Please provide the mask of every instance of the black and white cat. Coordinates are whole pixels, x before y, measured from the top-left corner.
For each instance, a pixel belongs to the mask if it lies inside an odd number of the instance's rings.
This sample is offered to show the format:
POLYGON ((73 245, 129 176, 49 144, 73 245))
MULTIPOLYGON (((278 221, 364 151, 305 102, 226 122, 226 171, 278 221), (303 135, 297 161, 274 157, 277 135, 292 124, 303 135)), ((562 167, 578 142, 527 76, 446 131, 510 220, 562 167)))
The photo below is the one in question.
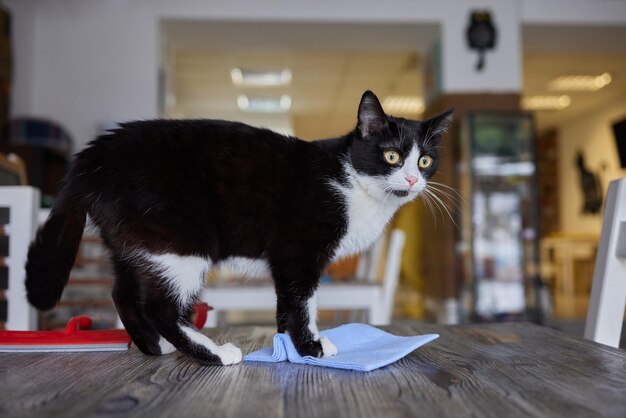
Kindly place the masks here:
POLYGON ((229 343, 219 346, 191 326, 192 305, 200 293, 208 270, 224 264, 250 275, 273 277, 277 296, 277 332, 288 332, 300 355, 331 356, 337 353, 334 345, 317 332, 315 294, 321 272, 331 261, 362 251, 375 241, 398 208, 420 194, 439 165, 439 139, 451 120, 452 110, 424 122, 386 116, 376 96, 370 90, 363 94, 358 111, 358 124, 352 132, 338 138, 308 142, 234 122, 210 120, 161 120, 130 122, 93 141, 72 163, 50 215, 29 249, 26 284, 28 299, 38 309, 50 309, 58 302, 71 270, 88 214, 95 223, 111 252, 116 275, 112 296, 121 319, 136 346, 147 355, 167 354, 177 349, 205 363, 229 365, 242 361, 241 350, 229 343))

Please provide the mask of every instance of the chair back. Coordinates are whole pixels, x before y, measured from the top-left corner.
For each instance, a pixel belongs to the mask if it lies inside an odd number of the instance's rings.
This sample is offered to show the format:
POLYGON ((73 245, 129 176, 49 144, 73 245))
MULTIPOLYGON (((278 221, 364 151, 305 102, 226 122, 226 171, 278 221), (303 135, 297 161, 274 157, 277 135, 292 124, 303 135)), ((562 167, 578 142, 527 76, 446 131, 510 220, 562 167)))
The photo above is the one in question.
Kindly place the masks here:
POLYGON ((378 284, 380 291, 379 293, 380 297, 376 303, 380 304, 376 310, 375 318, 369 317, 370 322, 374 321, 378 325, 383 325, 391 323, 396 291, 399 282, 402 252, 404 248, 406 237, 404 232, 400 229, 393 229, 388 233, 384 233, 373 245, 369 250, 360 256, 356 277, 364 281, 374 284, 378 284))
POLYGON ((383 276, 383 296, 387 323, 391 323, 396 290, 399 282, 402 254, 406 238, 404 232, 398 228, 391 231, 387 249, 387 254, 383 276))
POLYGON ((585 327, 584 338, 618 348, 620 339, 626 305, 626 178, 610 182, 605 204, 601 234, 597 253, 592 287, 585 327))
POLYGON ((385 247, 386 239, 387 238, 384 233, 372 246, 369 250, 359 256, 359 259, 356 270, 356 278, 364 280, 368 282, 375 283, 377 280, 380 268, 381 261, 385 247))
POLYGON ((29 245, 35 234, 38 224, 38 212, 40 200, 39 190, 29 186, 0 186, 0 326, 10 330, 29 330, 36 329, 37 323, 36 311, 28 303, 24 284, 25 276, 25 264, 29 245))

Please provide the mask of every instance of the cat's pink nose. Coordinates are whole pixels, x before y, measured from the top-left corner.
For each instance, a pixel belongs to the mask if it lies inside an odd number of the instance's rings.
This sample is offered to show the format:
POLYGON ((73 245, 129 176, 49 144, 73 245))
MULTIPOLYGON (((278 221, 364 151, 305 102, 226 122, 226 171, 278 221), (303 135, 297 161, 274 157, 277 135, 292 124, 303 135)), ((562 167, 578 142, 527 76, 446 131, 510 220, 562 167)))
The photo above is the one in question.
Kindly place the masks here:
POLYGON ((405 176, 405 177, 411 188, 418 180, 419 179, 415 176, 405 176))

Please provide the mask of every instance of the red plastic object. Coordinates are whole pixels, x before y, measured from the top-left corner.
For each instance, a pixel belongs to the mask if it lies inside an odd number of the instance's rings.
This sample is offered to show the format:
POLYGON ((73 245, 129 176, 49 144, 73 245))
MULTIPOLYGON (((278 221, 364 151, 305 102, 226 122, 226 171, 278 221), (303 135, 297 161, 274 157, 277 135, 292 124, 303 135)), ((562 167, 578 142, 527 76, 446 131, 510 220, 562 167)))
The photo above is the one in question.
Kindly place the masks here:
MULTIPOLYGON (((63 331, 0 331, 0 352, 74 352, 97 351, 120 351, 130 348, 131 339, 125 330, 88 330, 92 325, 92 319, 87 316, 79 316, 71 318, 63 331)), ((195 327, 200 329, 204 327, 210 307, 205 303, 199 303, 194 306, 196 314, 194 323, 195 327)))
POLYGON ((194 322, 194 326, 199 329, 203 328, 206 322, 208 311, 212 308, 207 305, 209 304, 203 303, 198 303, 194 305, 196 313, 195 321, 194 322))
POLYGON ((125 330, 87 330, 92 324, 91 318, 84 316, 80 316, 70 319, 64 331, 0 331, 0 352, 51 352, 116 351, 125 350, 130 347, 131 339, 125 330))

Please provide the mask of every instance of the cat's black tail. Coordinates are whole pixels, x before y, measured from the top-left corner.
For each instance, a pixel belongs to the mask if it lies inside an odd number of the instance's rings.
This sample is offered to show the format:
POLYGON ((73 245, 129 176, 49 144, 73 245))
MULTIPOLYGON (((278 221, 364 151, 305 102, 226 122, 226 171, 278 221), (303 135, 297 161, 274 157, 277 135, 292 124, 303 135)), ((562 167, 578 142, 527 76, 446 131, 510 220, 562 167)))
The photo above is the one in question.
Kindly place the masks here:
POLYGON ((50 216, 42 227, 38 231, 35 239, 29 248, 26 266, 26 278, 25 282, 28 300, 32 305, 41 310, 47 310, 53 308, 60 299, 63 289, 67 283, 79 246, 86 220, 87 208, 84 195, 79 189, 76 178, 73 174, 76 170, 75 163, 65 179, 59 195, 51 210, 50 216))

